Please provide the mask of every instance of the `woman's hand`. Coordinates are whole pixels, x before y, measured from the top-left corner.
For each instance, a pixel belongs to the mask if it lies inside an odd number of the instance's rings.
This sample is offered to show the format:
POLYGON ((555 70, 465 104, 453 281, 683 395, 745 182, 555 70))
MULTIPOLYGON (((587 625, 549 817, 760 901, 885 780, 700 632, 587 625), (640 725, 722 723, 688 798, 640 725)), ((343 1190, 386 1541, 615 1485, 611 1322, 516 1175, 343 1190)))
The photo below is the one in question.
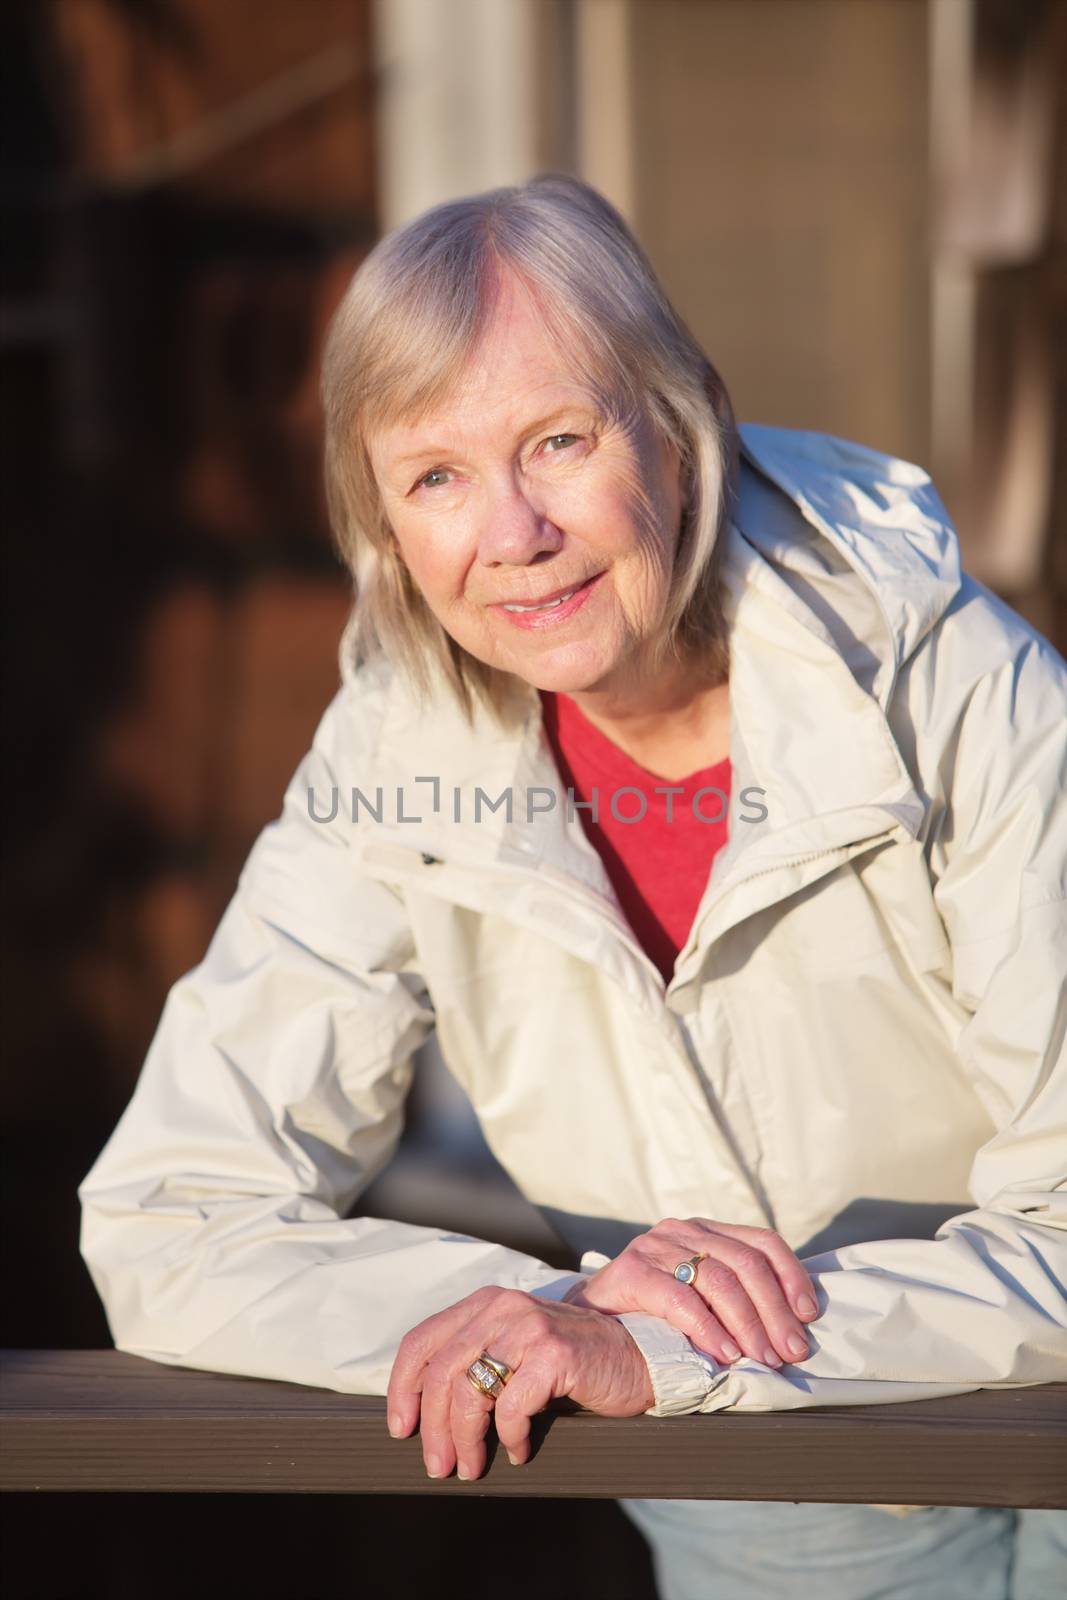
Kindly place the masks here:
POLYGON ((667 1218, 636 1238, 610 1263, 567 1292, 564 1301, 610 1314, 638 1311, 660 1316, 684 1333, 694 1345, 726 1364, 746 1354, 772 1367, 804 1359, 810 1352, 803 1324, 818 1315, 814 1287, 801 1262, 778 1234, 768 1229, 725 1224, 698 1217, 682 1221, 667 1218), (675 1266, 700 1252, 705 1255, 690 1286, 673 1277, 675 1266))
POLYGON ((598 1312, 541 1300, 519 1290, 490 1287, 478 1290, 410 1330, 402 1340, 391 1373, 386 1403, 391 1434, 405 1438, 419 1421, 426 1469, 431 1477, 446 1477, 456 1464, 459 1478, 477 1479, 485 1465, 484 1437, 494 1410, 498 1436, 514 1465, 528 1459, 530 1419, 557 1397, 568 1397, 583 1407, 606 1416, 637 1416, 655 1403, 646 1360, 622 1324, 598 1312), (514 1370, 497 1399, 477 1392, 466 1376, 467 1367, 485 1351, 514 1370))

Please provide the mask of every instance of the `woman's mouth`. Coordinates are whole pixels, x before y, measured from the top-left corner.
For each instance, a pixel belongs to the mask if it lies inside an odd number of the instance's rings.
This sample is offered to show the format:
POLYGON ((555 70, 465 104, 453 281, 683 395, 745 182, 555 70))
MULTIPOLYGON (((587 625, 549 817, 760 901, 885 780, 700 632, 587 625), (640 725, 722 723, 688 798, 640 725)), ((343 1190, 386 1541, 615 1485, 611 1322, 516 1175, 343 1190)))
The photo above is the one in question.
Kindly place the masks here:
POLYGON ((505 617, 509 623, 520 627, 536 629, 555 626, 573 616, 585 603, 604 574, 599 573, 574 588, 566 591, 550 600, 528 606, 517 603, 499 603, 489 608, 505 617))

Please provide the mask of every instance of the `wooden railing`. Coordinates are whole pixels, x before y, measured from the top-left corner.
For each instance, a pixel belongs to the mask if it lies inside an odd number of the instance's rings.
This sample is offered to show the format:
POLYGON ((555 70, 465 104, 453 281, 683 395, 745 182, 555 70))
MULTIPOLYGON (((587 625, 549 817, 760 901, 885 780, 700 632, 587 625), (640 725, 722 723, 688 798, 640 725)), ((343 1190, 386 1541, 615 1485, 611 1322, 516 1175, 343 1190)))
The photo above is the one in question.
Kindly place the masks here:
POLYGON ((0 1487, 9 1491, 448 1494, 563 1497, 660 1497, 1050 1508, 1067 1506, 1067 1384, 996 1390, 916 1403, 735 1415, 608 1419, 586 1412, 549 1411, 534 1419, 534 1454, 518 1469, 492 1443, 486 1475, 471 1483, 426 1478, 418 1438, 394 1441, 386 1433, 383 1400, 281 1383, 174 1368, 113 1351, 8 1351, 0 1364, 0 1487))

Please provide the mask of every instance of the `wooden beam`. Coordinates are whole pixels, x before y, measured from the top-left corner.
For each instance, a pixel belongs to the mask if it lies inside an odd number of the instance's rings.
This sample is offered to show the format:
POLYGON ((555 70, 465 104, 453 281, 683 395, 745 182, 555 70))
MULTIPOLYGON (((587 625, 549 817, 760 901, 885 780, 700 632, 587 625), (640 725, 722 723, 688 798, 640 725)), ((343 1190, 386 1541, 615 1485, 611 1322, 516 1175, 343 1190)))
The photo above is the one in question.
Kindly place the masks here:
POLYGON ((352 1493, 505 1495, 533 1497, 644 1497, 1044 1507, 1067 1507, 1067 1384, 977 1392, 945 1399, 895 1405, 673 1418, 606 1419, 588 1412, 549 1412, 535 1419, 533 1460, 514 1469, 492 1441, 488 1472, 473 1484, 425 1477, 418 1438, 394 1442, 385 1431, 384 1399, 171 1367, 114 1351, 10 1351, 0 1356, 0 1487, 7 1491, 352 1493))

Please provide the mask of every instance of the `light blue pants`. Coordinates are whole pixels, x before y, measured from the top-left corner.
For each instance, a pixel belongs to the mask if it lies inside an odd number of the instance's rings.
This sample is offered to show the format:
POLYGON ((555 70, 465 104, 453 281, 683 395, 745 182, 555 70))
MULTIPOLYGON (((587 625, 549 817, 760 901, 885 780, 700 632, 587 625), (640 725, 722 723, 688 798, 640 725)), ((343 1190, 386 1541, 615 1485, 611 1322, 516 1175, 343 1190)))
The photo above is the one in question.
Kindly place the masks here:
POLYGON ((1067 1600, 1067 1512, 938 1507, 921 1509, 903 1517, 861 1505, 642 1499, 617 1502, 649 1542, 660 1600, 1067 1600))

